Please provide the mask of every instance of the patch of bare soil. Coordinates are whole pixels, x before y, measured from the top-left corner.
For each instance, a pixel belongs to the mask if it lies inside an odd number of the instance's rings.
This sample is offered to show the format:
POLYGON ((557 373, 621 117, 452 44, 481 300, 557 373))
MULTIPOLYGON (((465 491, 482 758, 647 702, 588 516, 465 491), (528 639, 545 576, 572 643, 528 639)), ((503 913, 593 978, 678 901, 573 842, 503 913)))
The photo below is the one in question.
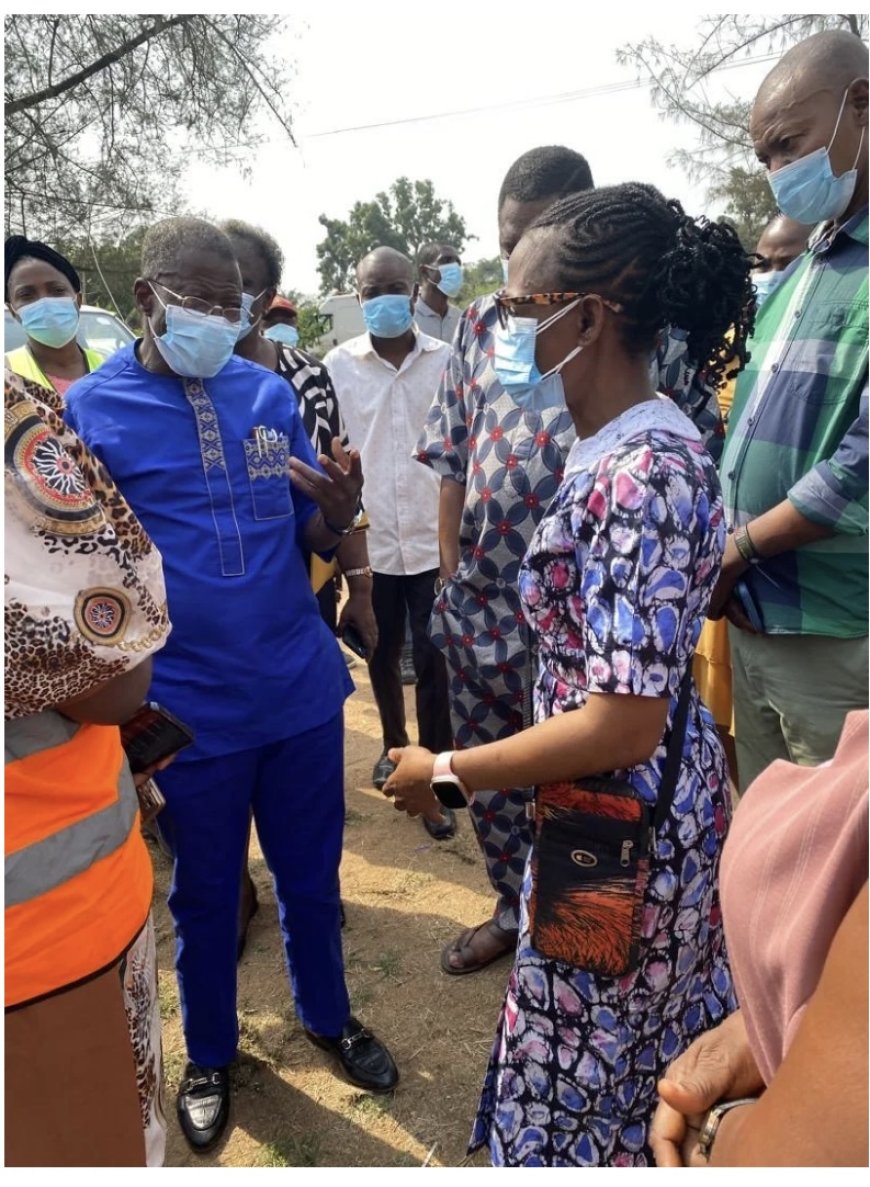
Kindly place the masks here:
MULTIPOLYGON (((205 1158, 192 1153, 178 1130, 173 1101, 185 1061, 173 959, 173 929, 164 901, 170 873, 168 860, 153 849, 158 887, 155 911, 158 930, 167 1112, 170 1123, 167 1166, 457 1166, 466 1163, 466 1147, 510 966, 507 959, 471 976, 451 977, 439 970, 440 951, 461 929, 488 918, 494 902, 468 816, 461 813, 456 839, 433 843, 420 823, 399 813, 370 783, 372 766, 380 753, 380 726, 364 664, 358 663, 352 672, 358 691, 346 704, 346 828, 341 884, 347 919, 343 946, 353 1011, 390 1047, 402 1077, 395 1093, 384 1098, 365 1094, 337 1077, 324 1054, 308 1043, 296 1018, 285 970, 271 879, 254 838, 251 867, 262 907, 250 926, 247 949, 239 968, 238 1008, 241 1034, 238 1060, 233 1071, 233 1109, 227 1139, 205 1158)), ((409 720, 413 720, 413 689, 405 689, 409 720)), ((485 1150, 472 1157, 471 1165, 489 1165, 485 1150)))

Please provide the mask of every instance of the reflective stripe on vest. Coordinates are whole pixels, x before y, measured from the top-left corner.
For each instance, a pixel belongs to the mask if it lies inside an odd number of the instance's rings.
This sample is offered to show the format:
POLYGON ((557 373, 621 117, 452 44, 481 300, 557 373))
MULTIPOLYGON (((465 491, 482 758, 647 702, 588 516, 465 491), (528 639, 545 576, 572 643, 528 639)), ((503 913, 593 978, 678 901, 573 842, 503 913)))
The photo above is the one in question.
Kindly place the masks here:
MULTIPOLYGON (((26 345, 5 354, 5 366, 23 378, 37 383, 50 390, 54 390, 53 386, 26 345)), ((89 373, 95 371, 105 361, 105 357, 93 349, 80 347, 87 363, 89 373)))
MULTIPOLYGON (((95 862, 115 851, 127 840, 136 817, 138 800, 132 777, 126 762, 120 771, 117 801, 77 822, 5 857, 5 906, 15 906, 44 894, 86 870, 95 862)), ((9 762, 25 758, 72 740, 79 728, 78 724, 50 711, 24 718, 8 720, 5 727, 5 761, 9 762)))
POLYGON ((6 723, 6 806, 5 1008, 15 1008, 78 983, 121 958, 147 919, 153 891, 152 864, 138 826, 138 801, 123 755, 119 730, 115 726, 73 723, 56 713, 50 711, 6 723))

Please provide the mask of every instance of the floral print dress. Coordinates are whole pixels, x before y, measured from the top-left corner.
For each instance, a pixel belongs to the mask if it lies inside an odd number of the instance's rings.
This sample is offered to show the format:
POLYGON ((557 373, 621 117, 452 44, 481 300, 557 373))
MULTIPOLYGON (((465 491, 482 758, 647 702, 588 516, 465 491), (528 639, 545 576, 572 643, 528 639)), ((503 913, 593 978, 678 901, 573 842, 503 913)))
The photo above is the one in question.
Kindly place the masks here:
MULTIPOLYGON (((731 813, 724 759, 711 716, 693 688, 681 768, 671 811, 651 856, 642 923, 645 946, 637 969, 623 978, 605 978, 544 957, 532 947, 528 923, 529 871, 523 886, 518 947, 469 1149, 488 1143, 493 1164, 515 1166, 651 1165, 648 1129, 656 1102, 655 1085, 670 1061, 699 1034, 720 1022, 736 1005, 723 940, 718 891, 719 859, 731 813)), ((537 637, 539 672, 535 693, 537 720, 583 707, 590 693, 671 697, 671 715, 685 670, 689 666, 719 569, 724 541, 722 500, 715 467, 692 423, 666 399, 651 399, 623 413, 592 438, 576 442, 569 456, 564 481, 538 528, 520 573, 520 591, 527 618, 537 637)), ((665 739, 648 762, 621 772, 651 806, 655 803, 665 755, 665 739)))

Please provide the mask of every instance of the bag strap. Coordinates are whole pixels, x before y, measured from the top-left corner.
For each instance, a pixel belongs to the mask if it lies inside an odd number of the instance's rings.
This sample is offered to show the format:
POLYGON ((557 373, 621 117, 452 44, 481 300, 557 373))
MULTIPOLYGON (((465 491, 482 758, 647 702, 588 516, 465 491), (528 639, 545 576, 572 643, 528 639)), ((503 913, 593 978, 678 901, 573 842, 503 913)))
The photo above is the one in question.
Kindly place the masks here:
POLYGON ((692 665, 690 661, 683 678, 672 723, 653 822, 653 831, 658 832, 670 811, 677 785, 685 738, 692 685, 692 665))

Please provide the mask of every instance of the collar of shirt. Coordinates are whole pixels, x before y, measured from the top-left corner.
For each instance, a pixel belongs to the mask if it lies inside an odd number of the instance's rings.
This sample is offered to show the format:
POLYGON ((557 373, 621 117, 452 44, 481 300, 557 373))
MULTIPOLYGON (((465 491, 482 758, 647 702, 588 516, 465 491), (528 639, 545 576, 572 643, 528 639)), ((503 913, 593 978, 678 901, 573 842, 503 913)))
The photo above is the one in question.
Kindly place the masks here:
POLYGON ((866 205, 860 209, 842 226, 837 227, 831 222, 820 224, 810 237, 809 250, 815 253, 828 251, 838 244, 838 239, 842 244, 842 237, 849 237, 866 247, 868 246, 868 208, 866 205))
MULTIPOLYGON (((414 327, 415 342, 414 347, 403 361, 398 371, 404 371, 422 354, 442 349, 445 344, 414 327)), ((356 338, 346 341, 339 349, 344 349, 349 355, 359 358, 371 356, 378 360, 387 367, 391 367, 390 363, 381 356, 374 348, 370 334, 366 333, 356 338)))

